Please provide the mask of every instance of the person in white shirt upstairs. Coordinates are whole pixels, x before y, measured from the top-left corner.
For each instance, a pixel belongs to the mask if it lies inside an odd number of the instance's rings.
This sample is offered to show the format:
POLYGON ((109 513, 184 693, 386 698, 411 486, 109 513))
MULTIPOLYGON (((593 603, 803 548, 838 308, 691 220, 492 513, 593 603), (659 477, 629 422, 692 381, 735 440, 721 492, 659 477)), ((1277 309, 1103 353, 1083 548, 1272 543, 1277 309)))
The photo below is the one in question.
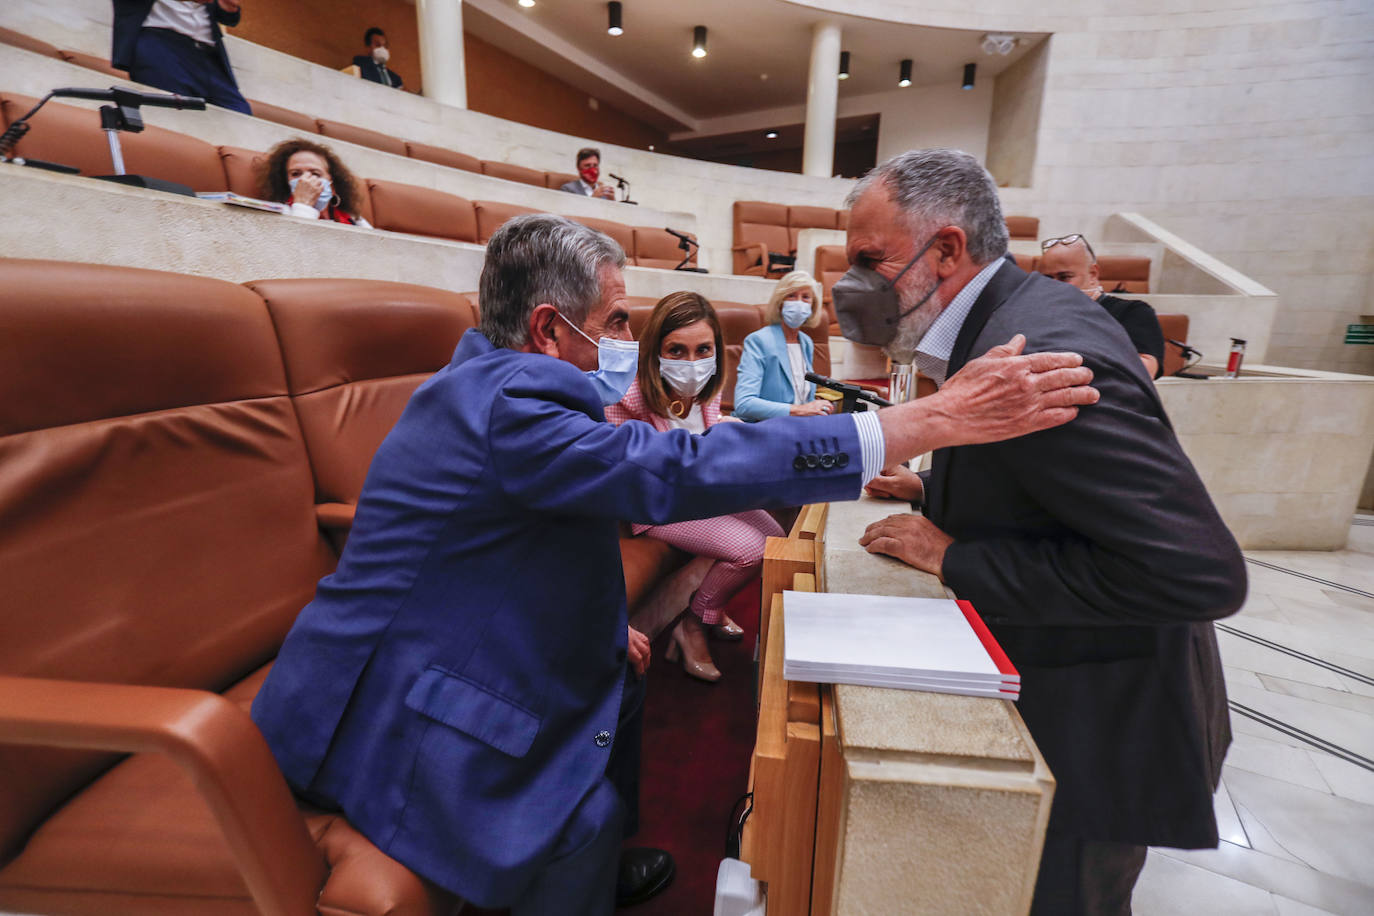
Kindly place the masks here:
POLYGON ((223 41, 221 26, 236 27, 241 17, 241 0, 113 0, 114 17, 111 62, 114 67, 128 71, 134 81, 178 94, 203 98, 209 103, 250 115, 250 106, 238 89, 223 41))
POLYGON ((820 284, 806 271, 792 271, 779 279, 765 311, 766 326, 745 337, 734 395, 734 416, 750 422, 777 416, 801 416, 826 414, 832 411, 832 402, 816 398, 816 385, 805 380, 805 374, 813 371, 814 341, 799 329, 817 326, 824 320, 820 284))

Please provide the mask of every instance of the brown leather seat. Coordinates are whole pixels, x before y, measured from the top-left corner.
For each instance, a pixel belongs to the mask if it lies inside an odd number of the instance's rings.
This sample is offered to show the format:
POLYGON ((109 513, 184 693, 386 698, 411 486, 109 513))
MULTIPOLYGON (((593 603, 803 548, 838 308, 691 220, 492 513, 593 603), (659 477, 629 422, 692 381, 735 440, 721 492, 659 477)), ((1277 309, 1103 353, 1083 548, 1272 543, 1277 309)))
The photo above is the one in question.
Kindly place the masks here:
POLYGON ((788 227, 790 251, 795 254, 798 247, 798 238, 800 231, 807 228, 838 229, 838 213, 835 209, 813 206, 788 206, 788 227))
MULTIPOLYGON (((194 137, 149 125, 142 133, 120 133, 124 161, 128 173, 145 175, 184 184, 196 191, 227 191, 225 172, 217 148, 194 137)), ((16 155, 57 162, 77 167, 85 175, 107 175, 113 172, 108 142, 100 126, 100 114, 95 110, 50 101, 29 122, 32 130, 16 145, 16 155)), ((6 93, 0 95, 0 107, 7 125, 37 104, 38 98, 6 93)))
POLYGON ((1037 271, 1038 257, 1032 255, 1020 254, 1012 254, 1017 266, 1028 273, 1037 271))
POLYGON ((1010 239, 1028 239, 1033 240, 1038 239, 1039 218, 1026 216, 1004 216, 1010 239))
POLYGON ((580 216, 570 218, 579 223, 607 235, 619 244, 626 255, 628 261, 632 261, 634 253, 634 231, 631 227, 624 224, 608 220, 580 216))
POLYGON ((839 335, 839 330, 834 309, 832 291, 834 285, 848 270, 850 266, 844 245, 821 245, 816 248, 814 260, 815 278, 821 283, 823 304, 827 316, 826 323, 830 328, 830 334, 839 335))
MULTIPOLYGON (((679 246, 679 240, 663 229, 651 227, 633 227, 634 245, 634 258, 633 263, 637 266, 664 269, 672 269, 682 262, 684 253, 679 246)), ((692 248, 688 264, 696 267, 698 248, 692 248)), ((696 235, 692 233, 683 233, 694 239, 696 235)))
POLYGON ((478 241, 477 222, 472 202, 459 196, 425 187, 373 179, 367 179, 366 183, 371 201, 373 215, 372 224, 378 228, 394 231, 472 242, 478 241))
POLYGON ((1106 292, 1147 293, 1151 290, 1149 285, 1151 261, 1150 257, 1136 256, 1104 255, 1098 257, 1099 276, 1102 287, 1106 292))
POLYGON ((564 184, 578 180, 580 176, 572 173, 545 171, 545 187, 557 190, 561 188, 564 184))
POLYGON ((481 173, 481 160, 476 157, 441 147, 409 141, 405 142, 408 157, 476 173, 481 173))
POLYGON ((257 100, 248 100, 254 116, 279 124, 284 125, 307 134, 319 134, 318 123, 314 117, 286 108, 257 100))
POLYGON ((753 201, 736 201, 733 206, 734 237, 733 248, 733 273, 756 276, 781 276, 781 271, 767 272, 768 253, 792 255, 791 242, 787 226, 788 208, 784 205, 753 201))
POLYGON ((491 201, 474 201, 474 207, 477 223, 477 242, 485 244, 500 226, 513 217, 523 214, 541 212, 533 208, 491 201))
POLYGON ((261 198, 264 192, 261 184, 262 170, 267 158, 265 153, 233 146, 220 146, 218 148, 229 191, 246 197, 261 198))
POLYGON ((107 57, 67 49, 63 49, 58 52, 61 59, 105 74, 120 79, 129 79, 128 73, 113 66, 107 57))
POLYGON ((543 171, 507 163, 488 160, 481 160, 481 174, 540 187, 545 187, 545 175, 543 171))
POLYGON ((57 47, 46 42, 23 33, 6 28, 0 27, 0 43, 19 48, 50 57, 61 58, 61 53, 57 47))
POLYGON ((1189 329, 1189 318, 1186 314, 1166 313, 1157 315, 1165 343, 1162 376, 1171 376, 1184 367, 1186 361, 1180 348, 1169 343, 1170 339, 1186 343, 1189 329))
POLYGON ((407 156, 406 144, 404 140, 385 133, 327 119, 316 119, 317 128, 319 133, 329 138, 349 142, 401 156, 407 156))

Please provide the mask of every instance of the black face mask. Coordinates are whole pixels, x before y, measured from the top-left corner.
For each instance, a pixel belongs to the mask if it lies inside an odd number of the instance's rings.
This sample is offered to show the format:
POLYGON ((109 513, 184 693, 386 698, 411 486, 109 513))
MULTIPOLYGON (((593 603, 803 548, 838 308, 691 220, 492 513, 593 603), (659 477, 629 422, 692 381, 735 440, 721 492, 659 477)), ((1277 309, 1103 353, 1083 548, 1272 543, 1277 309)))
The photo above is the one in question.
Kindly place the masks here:
POLYGON ((923 246, 890 282, 873 269, 856 265, 851 267, 832 289, 833 304, 843 336, 855 343, 881 347, 890 343, 895 336, 901 320, 922 306, 940 286, 940 279, 915 305, 902 312, 895 283, 928 251, 938 238, 938 233, 923 246))

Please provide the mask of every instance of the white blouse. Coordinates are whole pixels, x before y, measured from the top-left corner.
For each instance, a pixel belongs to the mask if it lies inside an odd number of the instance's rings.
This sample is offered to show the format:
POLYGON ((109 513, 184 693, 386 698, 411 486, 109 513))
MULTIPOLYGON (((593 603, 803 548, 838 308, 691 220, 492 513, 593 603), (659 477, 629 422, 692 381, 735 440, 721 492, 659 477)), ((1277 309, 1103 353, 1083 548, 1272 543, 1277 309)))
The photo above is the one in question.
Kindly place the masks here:
POLYGON ((809 385, 804 376, 809 370, 800 342, 795 343, 788 343, 787 347, 794 390, 794 404, 801 404, 806 403, 809 385))
POLYGON ((682 418, 675 417, 670 413, 667 419, 673 428, 686 429, 695 434, 701 434, 705 432, 704 418, 699 402, 694 401, 687 415, 682 418))

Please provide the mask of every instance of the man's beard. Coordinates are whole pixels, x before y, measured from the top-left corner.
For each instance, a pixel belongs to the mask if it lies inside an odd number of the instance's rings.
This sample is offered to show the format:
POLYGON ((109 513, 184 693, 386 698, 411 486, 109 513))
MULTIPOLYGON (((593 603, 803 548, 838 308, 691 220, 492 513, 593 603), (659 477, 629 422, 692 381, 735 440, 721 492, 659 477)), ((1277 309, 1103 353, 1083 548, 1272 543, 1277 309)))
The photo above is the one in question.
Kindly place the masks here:
POLYGON ((898 288, 899 312, 905 312, 929 292, 929 298, 900 322, 894 339, 884 347, 884 353, 896 364, 910 364, 919 345, 946 305, 938 290, 932 291, 932 286, 939 281, 932 270, 923 270, 921 277, 912 279, 898 288))

